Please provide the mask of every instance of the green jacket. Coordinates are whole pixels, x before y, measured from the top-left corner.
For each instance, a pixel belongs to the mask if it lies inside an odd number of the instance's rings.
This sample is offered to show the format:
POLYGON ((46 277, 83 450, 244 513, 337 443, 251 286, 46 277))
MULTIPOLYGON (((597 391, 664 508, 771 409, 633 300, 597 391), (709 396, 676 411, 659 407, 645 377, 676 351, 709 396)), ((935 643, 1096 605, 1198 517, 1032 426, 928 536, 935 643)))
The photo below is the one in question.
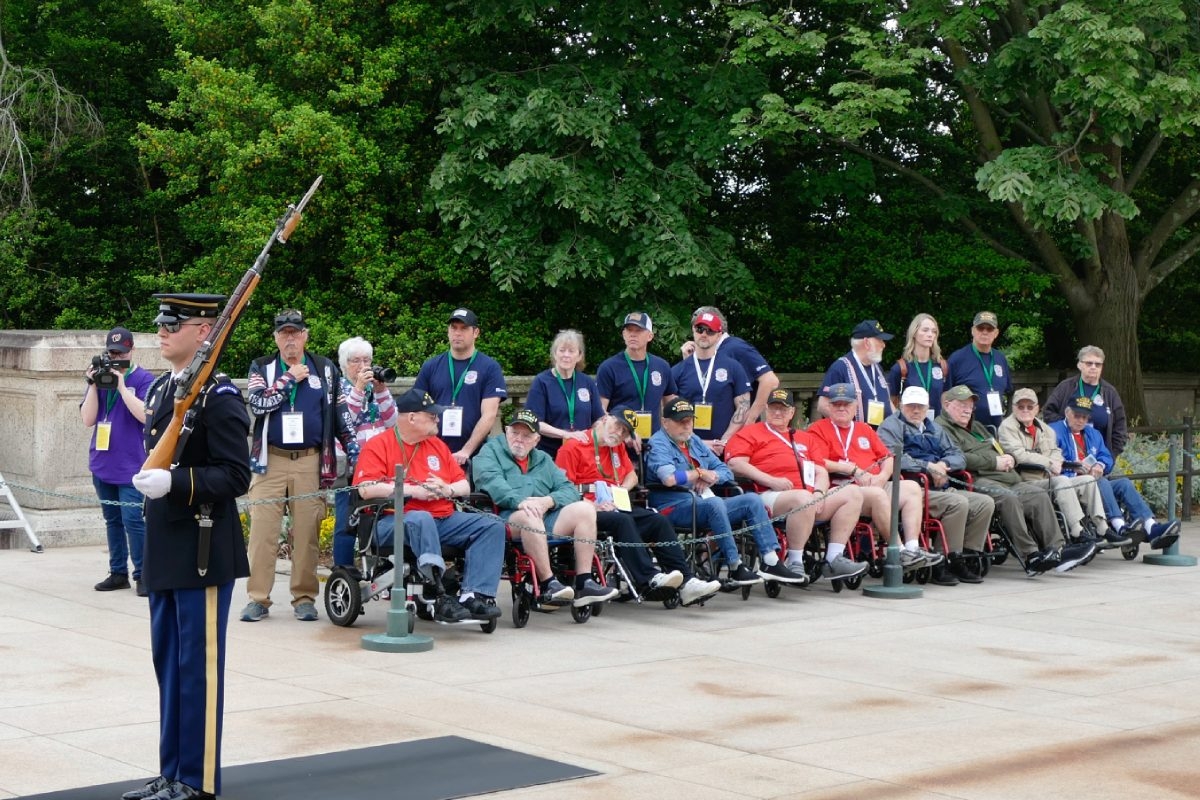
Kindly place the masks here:
POLYGON ((514 458, 504 434, 490 437, 472 459, 472 474, 476 490, 486 492, 499 509, 509 511, 515 510, 520 502, 530 497, 550 496, 554 501, 556 509, 580 500, 581 496, 563 472, 546 452, 535 448, 529 453, 527 471, 523 472, 514 458))
POLYGON ((1008 485, 1015 485, 1021 482, 1021 477, 1015 472, 1003 472, 996 469, 996 457, 1001 454, 997 449, 998 445, 995 439, 981 423, 973 419, 969 430, 956 425, 944 412, 937 417, 936 421, 947 433, 952 440, 964 453, 966 462, 966 469, 974 475, 1008 485))

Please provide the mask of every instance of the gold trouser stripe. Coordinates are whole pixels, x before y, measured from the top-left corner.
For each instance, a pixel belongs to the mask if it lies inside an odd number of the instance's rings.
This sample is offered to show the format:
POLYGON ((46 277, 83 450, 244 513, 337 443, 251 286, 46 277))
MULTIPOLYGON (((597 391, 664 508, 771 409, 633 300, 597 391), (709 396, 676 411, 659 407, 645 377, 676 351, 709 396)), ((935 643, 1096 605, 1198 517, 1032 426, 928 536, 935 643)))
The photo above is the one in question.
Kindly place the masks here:
POLYGON ((216 790, 215 786, 218 751, 217 733, 219 721, 218 716, 218 667, 219 661, 218 640, 218 587, 210 586, 205 588, 205 707, 203 777, 202 791, 215 794, 216 790))

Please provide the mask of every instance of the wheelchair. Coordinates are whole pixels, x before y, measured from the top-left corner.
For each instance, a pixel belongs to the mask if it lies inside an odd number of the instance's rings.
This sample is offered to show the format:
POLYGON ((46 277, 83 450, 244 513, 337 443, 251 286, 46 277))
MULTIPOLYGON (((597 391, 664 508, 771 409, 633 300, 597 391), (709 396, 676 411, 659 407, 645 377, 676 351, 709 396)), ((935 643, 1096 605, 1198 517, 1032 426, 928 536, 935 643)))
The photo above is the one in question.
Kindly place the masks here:
MULTIPOLYGON (((902 579, 904 583, 927 584, 934 576, 934 570, 950 570, 949 556, 950 551, 942 522, 931 514, 930 505, 930 494, 932 490, 928 474, 921 472, 907 472, 902 472, 902 478, 918 482, 922 489, 923 505, 921 529, 918 535, 919 546, 933 552, 941 552, 946 558, 943 562, 935 567, 926 566, 919 569, 905 572, 902 579)), ((972 566, 981 578, 987 575, 992 560, 990 555, 984 552, 975 557, 975 562, 972 566)), ((957 478, 970 478, 966 473, 952 473, 957 478)), ((988 542, 985 538, 985 552, 988 546, 988 542)))
MULTIPOLYGON (((753 587, 734 584, 728 579, 728 570, 714 536, 709 531, 702 535, 698 521, 697 498, 694 492, 684 487, 670 487, 655 485, 647 488, 657 490, 689 495, 692 519, 690 526, 675 526, 676 531, 690 540, 683 547, 686 561, 695 576, 704 581, 718 581, 721 585, 721 593, 740 593, 742 600, 748 600, 753 587)), ((750 569, 757 570, 759 563, 759 554, 753 538, 746 536, 734 536, 734 544, 743 562, 750 569)), ((743 494, 741 487, 735 485, 719 484, 711 488, 719 498, 743 494)), ((688 605, 703 606, 708 598, 704 598, 688 605)), ((769 596, 778 596, 778 584, 774 594, 769 596)))
MULTIPOLYGON (((550 602, 542 600, 539 585, 542 576, 538 575, 534 559, 525 553, 520 542, 511 538, 511 530, 506 524, 505 573, 511 585, 512 601, 512 620, 515 627, 522 628, 526 626, 533 611, 551 613, 569 605, 572 619, 579 624, 585 623, 593 616, 600 616, 604 603, 591 603, 581 606, 550 602)), ((574 540, 569 537, 556 537, 547 533, 547 541, 552 573, 569 586, 575 577, 574 564, 574 540)), ((599 556, 601 546, 597 544, 597 552, 593 557, 593 577, 602 585, 607 585, 604 567, 599 556)))
MULTIPOLYGON (((393 546, 378 545, 376 533, 379 520, 393 509, 391 500, 357 506, 351 510, 348 521, 350 528, 356 531, 358 564, 353 567, 338 566, 333 569, 325 584, 324 603, 327 617, 338 627, 350 627, 363 612, 365 604, 393 590, 397 583, 397 566, 393 546)), ((435 621, 433 610, 438 594, 435 586, 428 583, 417 568, 415 555, 406 547, 399 571, 405 594, 409 633, 413 632, 417 616, 426 621, 435 621)), ((448 594, 458 592, 457 571, 449 563, 442 577, 443 591, 448 594)), ((483 633, 492 634, 497 626, 497 619, 437 623, 450 626, 478 625, 483 633)), ((455 548, 443 548, 443 556, 448 562, 461 559, 464 554, 455 548)))

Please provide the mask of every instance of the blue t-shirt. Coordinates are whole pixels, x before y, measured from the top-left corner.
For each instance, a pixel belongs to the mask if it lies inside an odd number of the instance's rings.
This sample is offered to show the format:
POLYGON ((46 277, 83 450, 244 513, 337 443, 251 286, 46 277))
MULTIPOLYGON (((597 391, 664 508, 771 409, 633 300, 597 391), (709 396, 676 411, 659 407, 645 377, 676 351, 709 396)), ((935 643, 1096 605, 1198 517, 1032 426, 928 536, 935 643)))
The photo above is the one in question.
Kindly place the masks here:
MULTIPOLYGON (((599 393, 595 379, 577 370, 568 379, 562 380, 549 368, 533 378, 525 406, 535 412, 541 421, 563 430, 580 431, 589 430, 592 424, 604 415, 599 393), (572 410, 568 397, 574 397, 573 418, 571 414, 572 410)), ((555 456, 562 442, 559 438, 543 436, 537 447, 555 456)))
POLYGON ((751 383, 756 383, 765 373, 773 371, 771 366, 758 350, 746 340, 730 335, 721 341, 718 352, 730 356, 740 364, 751 383))
POLYGON ((974 418, 986 426, 997 429, 1005 414, 990 415, 987 396, 990 391, 1000 392, 1002 405, 1007 410, 1007 401, 1013 390, 1011 371, 1006 358, 1002 352, 994 348, 985 354, 978 353, 971 343, 951 354, 948 360, 948 367, 956 385, 967 384, 977 396, 974 418))
POLYGON ((718 439, 723 436, 736 410, 736 397, 750 393, 750 381, 740 364, 725 352, 722 346, 714 359, 685 358, 671 369, 680 396, 695 404, 706 403, 713 405, 711 428, 701 428, 698 417, 695 432, 702 439, 718 439), (708 382, 706 392, 703 381, 704 377, 708 382))
POLYGON ((596 379, 601 397, 607 399, 607 408, 623 405, 636 410, 647 411, 652 415, 652 432, 659 430, 663 396, 676 396, 678 392, 669 364, 660 357, 648 354, 648 359, 633 360, 623 351, 603 361, 597 372, 596 379))
POLYGON ((855 420, 867 423, 868 403, 873 400, 883 403, 883 413, 880 421, 891 415, 893 410, 890 398, 890 390, 882 368, 877 364, 873 364, 869 367, 863 367, 852 351, 831 363, 822 381, 822 394, 826 394, 830 386, 840 383, 850 383, 856 386, 858 396, 855 420))
POLYGON ((469 359, 452 359, 449 352, 430 358, 422 365, 415 382, 414 387, 430 394, 438 404, 448 407, 454 406, 463 408, 462 433, 457 436, 439 435, 452 452, 457 452, 465 445, 482 416, 481 404, 484 399, 497 398, 503 401, 508 395, 505 381, 500 365, 484 353, 478 351, 469 359))
POLYGON ((889 371, 888 382, 891 395, 899 397, 908 386, 916 386, 926 389, 929 395, 929 407, 934 417, 942 412, 941 395, 945 389, 953 386, 952 377, 947 363, 945 371, 937 361, 918 362, 913 360, 907 360, 907 375, 901 380, 900 361, 896 362, 889 371))
MULTIPOLYGON (((96 478, 111 485, 130 485, 134 474, 140 471, 146 458, 146 453, 143 441, 143 425, 130 412, 116 389, 98 391, 97 426, 93 428, 89 449, 89 469, 96 478), (111 423, 108 451, 96 450, 96 434, 100 423, 111 423)), ((125 376, 125 382, 138 398, 144 401, 155 376, 140 367, 133 365, 125 376)))
MULTIPOLYGON (((285 394, 285 399, 282 405, 268 416, 267 441, 269 445, 286 449, 305 449, 322 446, 323 440, 323 409, 324 393, 320 381, 321 372, 313 360, 306 355, 305 364, 309 370, 309 375, 305 380, 294 382, 293 387, 295 391, 294 397, 290 389, 285 394), (283 439, 283 421, 284 415, 293 412, 303 413, 303 442, 284 444, 283 439)), ((276 368, 276 377, 286 372, 287 367, 277 357, 276 368)))

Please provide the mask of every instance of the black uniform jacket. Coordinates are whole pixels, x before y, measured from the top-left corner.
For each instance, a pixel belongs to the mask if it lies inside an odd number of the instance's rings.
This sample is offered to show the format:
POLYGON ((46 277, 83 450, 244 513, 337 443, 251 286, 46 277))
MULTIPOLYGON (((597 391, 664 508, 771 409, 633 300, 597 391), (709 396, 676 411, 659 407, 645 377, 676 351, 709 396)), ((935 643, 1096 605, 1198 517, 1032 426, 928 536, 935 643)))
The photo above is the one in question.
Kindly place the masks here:
MULTIPOLYGON (((142 575, 148 590, 159 591, 220 585, 249 575, 249 565, 236 499, 247 491, 251 478, 248 443, 249 420, 240 390, 223 375, 216 375, 207 383, 193 407, 198 409, 195 426, 172 472, 172 487, 165 497, 145 501, 146 532, 142 575), (197 567, 199 524, 202 504, 211 504, 212 525, 209 565, 206 575, 200 577, 197 567)), ((167 429, 173 414, 175 384, 165 374, 155 381, 148 393, 146 403, 145 442, 148 453, 167 429)))

